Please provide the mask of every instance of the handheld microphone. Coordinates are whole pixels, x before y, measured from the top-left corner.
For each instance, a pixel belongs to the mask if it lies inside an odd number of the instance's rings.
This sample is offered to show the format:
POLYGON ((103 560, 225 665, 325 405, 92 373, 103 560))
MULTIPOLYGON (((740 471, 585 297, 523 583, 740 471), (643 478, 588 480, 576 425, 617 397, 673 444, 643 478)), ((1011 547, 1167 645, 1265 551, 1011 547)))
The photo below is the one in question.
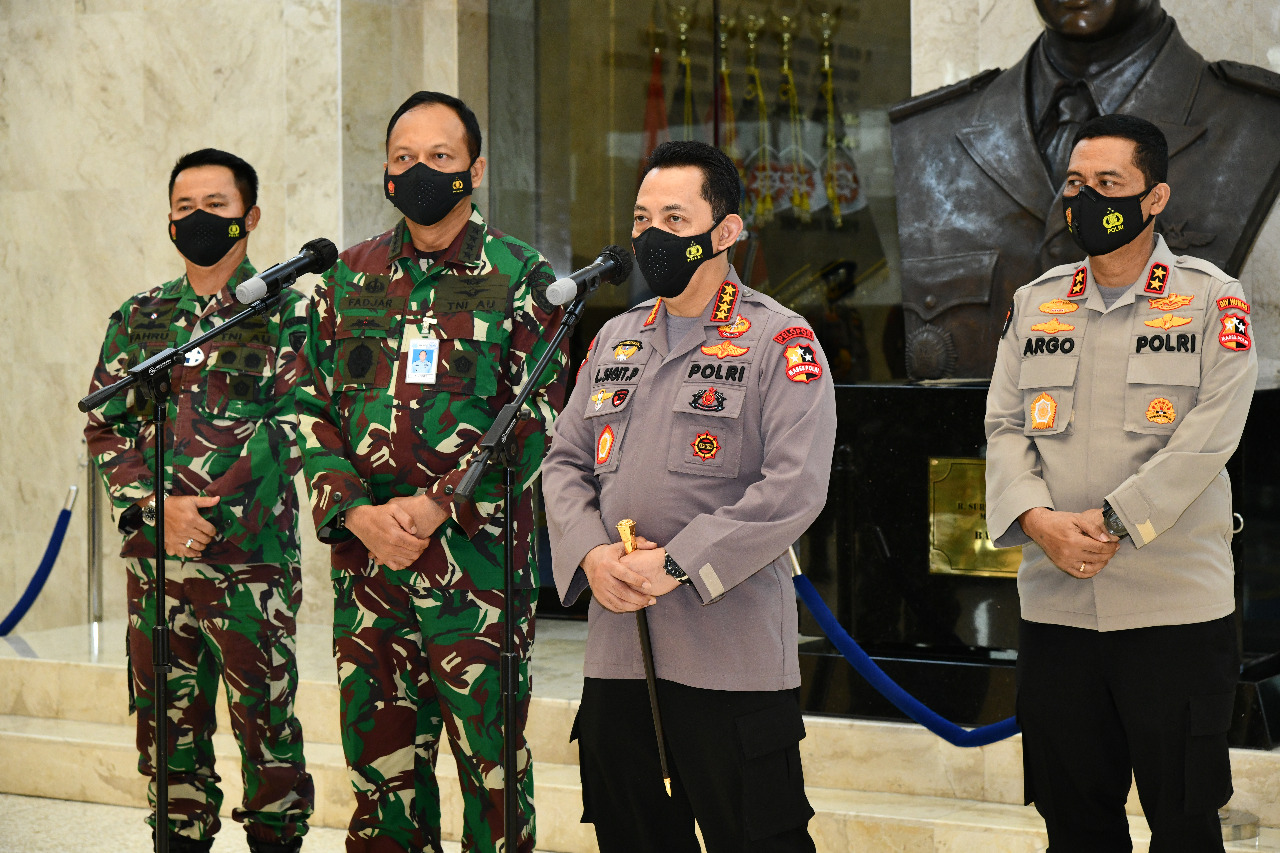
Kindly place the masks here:
POLYGON ((296 256, 269 269, 241 283, 236 289, 236 298, 240 303, 248 304, 276 294, 283 288, 293 285, 299 275, 326 272, 338 259, 338 251, 332 242, 322 237, 305 244, 296 256))
POLYGON ((585 293, 589 293, 601 284, 606 283, 617 284, 627 279, 631 272, 633 264, 632 252, 615 245, 611 245, 604 248, 596 260, 590 265, 557 280, 547 287, 546 296, 551 303, 558 306, 566 305, 585 293))

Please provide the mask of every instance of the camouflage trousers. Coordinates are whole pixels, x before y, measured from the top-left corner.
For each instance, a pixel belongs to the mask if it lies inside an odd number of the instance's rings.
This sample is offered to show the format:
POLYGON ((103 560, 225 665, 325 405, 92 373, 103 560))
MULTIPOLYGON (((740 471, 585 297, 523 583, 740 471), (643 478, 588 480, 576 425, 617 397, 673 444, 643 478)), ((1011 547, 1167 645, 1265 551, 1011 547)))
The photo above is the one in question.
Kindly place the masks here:
MULTIPOLYGON (((372 578, 336 571, 334 633, 340 691, 342 739, 356 800, 347 838, 347 853, 393 853, 441 850, 440 792, 435 769, 442 731, 447 731, 458 770, 463 802, 462 851, 498 851, 504 834, 502 749, 503 737, 500 673, 503 591, 446 591, 392 578, 383 569, 372 578)), ((519 590, 514 605, 518 659, 517 714, 517 787, 520 817, 519 852, 532 853, 534 846, 532 754, 523 736, 531 696, 528 663, 533 637, 535 590, 519 590)))
MULTIPOLYGON (((314 803, 313 781, 304 766, 302 730, 293 710, 298 681, 296 658, 296 615, 301 602, 300 567, 269 565, 211 565, 170 559, 166 561, 166 606, 170 627, 171 671, 168 678, 168 811, 170 832, 203 841, 220 829, 219 811, 223 798, 214 764, 215 701, 220 678, 224 682, 231 727, 240 751, 244 794, 242 807, 233 810, 232 819, 244 823, 247 834, 267 842, 281 842, 305 834, 314 803)), ((128 560, 129 638, 132 695, 131 710, 136 711, 140 773, 149 777, 148 800, 155 807, 155 701, 151 630, 155 622, 155 576, 153 560, 128 560)))

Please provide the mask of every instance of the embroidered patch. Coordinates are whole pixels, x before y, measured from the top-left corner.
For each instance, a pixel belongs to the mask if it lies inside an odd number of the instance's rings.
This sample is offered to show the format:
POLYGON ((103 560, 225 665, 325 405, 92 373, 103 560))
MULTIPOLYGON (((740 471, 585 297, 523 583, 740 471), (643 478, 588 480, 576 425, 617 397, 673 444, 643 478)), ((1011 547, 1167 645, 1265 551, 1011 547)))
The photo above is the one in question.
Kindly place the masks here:
POLYGON ((1068 291, 1068 297, 1077 297, 1085 295, 1087 287, 1087 267, 1080 267, 1074 273, 1072 282, 1068 291))
POLYGON ((723 411, 726 398, 725 395, 710 386, 703 391, 695 392, 689 404, 692 408, 702 411, 723 411))
POLYGON ((1172 404, 1167 398, 1159 397, 1152 400, 1146 413, 1147 420, 1153 423, 1165 425, 1172 423, 1176 417, 1176 413, 1172 404))
POLYGON ((739 292, 739 287, 733 282, 726 279, 722 284, 716 297, 710 320, 714 323, 727 323, 733 318, 739 292))
POLYGON ((605 426, 601 432, 597 442, 596 457, 596 465, 604 465, 608 460, 611 454, 613 448, 615 436, 611 426, 605 426))
POLYGON ((1228 349, 1240 352, 1248 350, 1251 346, 1251 341, 1248 335, 1248 322, 1244 316, 1230 313, 1221 318, 1223 329, 1219 336, 1219 340, 1222 346, 1228 349))
POLYGON ((751 322, 743 315, 738 315, 737 319, 729 326, 722 327, 717 330, 721 338, 730 339, 739 337, 751 328, 751 322))
POLYGON ((605 400, 611 396, 609 392, 605 389, 601 388, 593 393, 590 398, 591 401, 594 405, 594 409, 598 411, 602 406, 605 400))
POLYGON ((625 361, 643 349, 643 345, 639 340, 629 339, 618 343, 613 349, 616 361, 625 361))
POLYGON ((708 461, 714 458, 718 452, 720 448, 717 437, 707 432, 703 432, 698 434, 691 444, 695 456, 704 461, 708 461))
POLYGON ((1144 290, 1144 292, 1160 296, 1164 295, 1167 284, 1169 269, 1167 265, 1158 262, 1152 264, 1144 290))
POLYGON ((1046 303, 1042 303, 1039 307, 1040 312, 1045 314, 1058 315, 1072 313, 1078 310, 1080 304, 1064 299, 1054 299, 1046 303))
POLYGON ((1171 313, 1166 313, 1162 317, 1150 320, 1144 321, 1144 325, 1155 328, 1160 328, 1167 331, 1172 328, 1186 325, 1192 322, 1192 318, 1186 317, 1178 317, 1171 313))
POLYGON ((801 337, 812 340, 814 336, 811 330, 804 327, 794 326, 783 330, 774 336, 773 340, 779 344, 784 345, 795 338, 801 337))
POLYGON ((647 318, 643 324, 646 327, 652 325, 655 321, 662 303, 662 298, 659 296, 647 318))
POLYGON ((720 359, 731 357, 738 357, 747 353, 751 349, 748 347, 740 347, 730 341, 723 341, 713 346, 707 345, 700 346, 703 354, 715 356, 720 359))
POLYGON ((1056 317, 1046 322, 1030 326, 1032 331, 1042 332, 1046 334, 1053 335, 1063 331, 1074 331, 1076 326, 1059 321, 1056 317))
POLYGON ((1056 418, 1057 401, 1047 392, 1043 392, 1034 399, 1031 407, 1032 429, 1048 429, 1053 428, 1056 418))
POLYGON ((611 403, 615 408, 621 406, 627 398, 629 394, 629 389, 624 388, 616 391, 611 398, 611 403))
POLYGON ((787 348, 784 353, 787 360, 786 375, 791 381, 808 383, 817 379, 822 375, 822 368, 816 358, 816 354, 812 347, 807 344, 795 344, 787 348))
POLYGON ((1250 314, 1250 304, 1244 300, 1237 297, 1224 297, 1217 300, 1216 305, 1218 310, 1237 309, 1242 310, 1245 314, 1250 314))
POLYGON ((1165 296, 1160 298, 1148 298, 1150 308, 1163 311, 1172 311, 1184 307, 1192 302, 1196 297, 1173 293, 1170 293, 1165 296))

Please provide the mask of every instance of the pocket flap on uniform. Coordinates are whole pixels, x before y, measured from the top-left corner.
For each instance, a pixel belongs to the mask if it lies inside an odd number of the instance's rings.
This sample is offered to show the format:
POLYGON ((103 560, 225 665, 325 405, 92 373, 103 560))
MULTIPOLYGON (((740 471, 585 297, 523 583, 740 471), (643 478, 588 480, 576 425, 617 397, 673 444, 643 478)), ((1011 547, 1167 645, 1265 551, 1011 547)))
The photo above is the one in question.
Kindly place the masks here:
POLYGON ((806 736, 802 717, 798 714, 781 713, 777 705, 738 717, 735 721, 744 757, 750 759, 776 752, 797 743, 806 736))
POLYGON ((993 250, 902 260, 902 276, 905 281, 928 282, 930 293, 904 295, 903 305, 927 321, 955 306, 965 304, 987 304, 990 300, 994 269, 999 253, 993 250))
POLYGON ((1187 735, 1191 737, 1215 735, 1223 734, 1229 730, 1234 710, 1235 692, 1190 696, 1187 723, 1187 735))
POLYGON ((678 394, 673 408, 674 412, 688 412, 705 414, 713 417, 738 418, 741 412, 747 391, 745 387, 736 387, 705 382, 685 382, 678 394))
POLYGON ((1074 385, 1078 361, 1077 357, 1052 356, 1054 357, 1034 357, 1023 360, 1020 368, 1018 389, 1024 390, 1045 387, 1062 387, 1074 385))
POLYGON ((1200 385, 1200 359, 1198 355, 1182 354, 1162 354, 1140 355, 1129 355, 1127 374, 1127 382, 1133 384, 1195 386, 1200 385))

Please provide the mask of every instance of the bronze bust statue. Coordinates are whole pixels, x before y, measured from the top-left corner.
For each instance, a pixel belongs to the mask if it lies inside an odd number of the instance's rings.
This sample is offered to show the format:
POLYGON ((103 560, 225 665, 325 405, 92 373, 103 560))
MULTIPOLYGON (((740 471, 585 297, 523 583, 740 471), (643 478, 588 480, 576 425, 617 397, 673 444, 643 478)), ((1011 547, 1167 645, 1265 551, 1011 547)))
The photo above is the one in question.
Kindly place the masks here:
POLYGON ((1172 200, 1156 224, 1172 249, 1206 259, 1237 276, 1280 189, 1280 76, 1259 67, 1226 61, 1209 63, 1183 40, 1174 20, 1153 0, 1034 0, 1046 28, 1019 63, 1008 70, 989 70, 965 81, 911 99, 890 110, 901 251, 908 375, 914 379, 990 376, 1000 331, 1014 290, 1054 266, 1084 258, 1066 231, 1060 193, 1072 139, 1079 125, 1096 115, 1116 112, 1137 115, 1159 125, 1169 142, 1172 200))

